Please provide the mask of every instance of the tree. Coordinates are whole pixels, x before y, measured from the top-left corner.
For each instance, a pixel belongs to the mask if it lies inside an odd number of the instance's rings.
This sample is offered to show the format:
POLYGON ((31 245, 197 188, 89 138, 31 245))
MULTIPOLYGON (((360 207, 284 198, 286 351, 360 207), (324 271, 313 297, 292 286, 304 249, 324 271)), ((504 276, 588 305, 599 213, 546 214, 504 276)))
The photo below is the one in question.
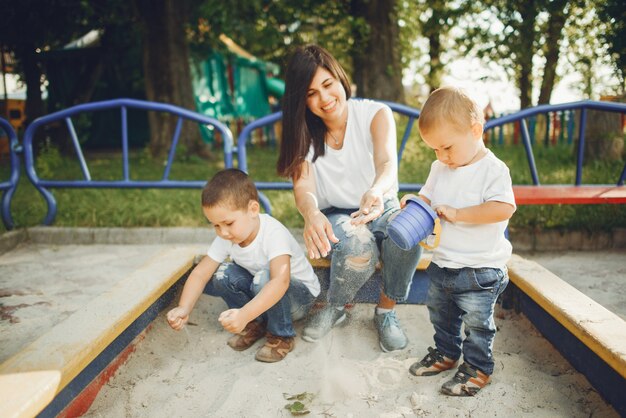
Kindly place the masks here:
POLYGON ((25 111, 27 123, 44 114, 45 109, 41 91, 44 71, 39 55, 40 52, 59 47, 85 32, 87 27, 86 22, 91 15, 92 9, 84 4, 82 0, 51 0, 43 3, 36 0, 23 0, 18 2, 5 0, 0 0, 0 10, 2 10, 2 23, 0 27, 0 48, 13 53, 16 60, 19 74, 26 87, 26 106, 25 111))
POLYGON ((352 49, 353 71, 353 78, 358 88, 358 95, 360 96, 399 102, 405 102, 404 89, 402 83, 402 70, 399 52, 399 31, 396 5, 396 1, 386 0, 352 0, 350 3, 351 15, 357 19, 353 31, 354 45, 359 46, 352 49))
POLYGON ((547 8, 549 15, 545 30, 541 32, 545 33, 544 52, 545 61, 539 94, 538 104, 549 104, 551 95, 555 85, 557 65, 558 64, 564 27, 569 13, 568 0, 554 0, 548 3, 547 8))
POLYGON ((600 37, 608 47, 609 52, 616 71, 616 74, 621 82, 620 90, 622 95, 626 89, 626 3, 622 0, 606 0, 598 3, 598 15, 601 22, 611 22, 602 33, 601 31, 600 37))
POLYGON ((453 37, 451 33, 461 18, 471 10, 472 3, 467 1, 459 1, 453 2, 446 0, 429 1, 425 0, 413 0, 404 2, 400 13, 402 26, 401 36, 402 54, 405 66, 410 65, 409 61, 423 63, 420 67, 424 75, 424 81, 430 91, 440 87, 446 65, 454 55, 459 53, 458 48, 453 48, 453 37), (420 46, 420 40, 425 37, 425 43, 420 46), (427 49, 427 54, 424 54, 423 49, 427 49), (427 55, 427 62, 422 58, 427 55))
MULTIPOLYGON (((155 1, 149 0, 135 0, 134 2, 141 24, 143 39, 143 65, 145 78, 146 96, 148 100, 172 104, 189 109, 195 109, 190 70, 189 51, 185 30, 187 19, 186 1, 164 0, 155 1)), ((170 140, 174 131, 176 119, 150 113, 149 118, 151 134, 150 147, 151 154, 157 158, 167 154, 170 144, 170 140)), ((208 156, 208 150, 202 141, 197 127, 192 124, 184 124, 179 143, 185 146, 187 154, 208 156)))
POLYGON ((471 52, 488 61, 498 62, 516 83, 519 90, 521 109, 533 106, 533 87, 536 79, 541 79, 540 93, 541 103, 548 102, 556 81, 556 69, 558 64, 565 25, 570 15, 571 4, 564 0, 484 0, 478 5, 482 11, 470 15, 465 24, 467 30, 466 35, 461 40, 471 52), (543 67, 536 64, 543 60, 543 67))
POLYGON ((328 49, 343 65, 357 86, 357 94, 362 97, 370 97, 403 102, 402 71, 398 38, 399 34, 395 2, 382 0, 339 2, 327 0, 286 0, 278 2, 270 2, 259 0, 241 0, 236 7, 228 7, 222 2, 210 0, 203 3, 202 14, 212 34, 207 33, 206 40, 213 48, 219 44, 213 40, 221 33, 225 33, 250 52, 261 59, 286 64, 286 58, 294 46, 309 43, 316 43, 328 49))
MULTIPOLYGON (((618 95, 624 92, 623 72, 619 71, 619 53, 612 52, 612 43, 606 40, 614 33, 619 34, 619 23, 614 19, 606 19, 600 17, 603 1, 588 0, 584 2, 571 4, 572 10, 564 28, 565 33, 564 40, 564 71, 577 74, 580 78, 570 85, 572 89, 581 92, 584 98, 597 100, 602 95, 618 95)), ((619 40, 615 41, 619 44, 619 40)))

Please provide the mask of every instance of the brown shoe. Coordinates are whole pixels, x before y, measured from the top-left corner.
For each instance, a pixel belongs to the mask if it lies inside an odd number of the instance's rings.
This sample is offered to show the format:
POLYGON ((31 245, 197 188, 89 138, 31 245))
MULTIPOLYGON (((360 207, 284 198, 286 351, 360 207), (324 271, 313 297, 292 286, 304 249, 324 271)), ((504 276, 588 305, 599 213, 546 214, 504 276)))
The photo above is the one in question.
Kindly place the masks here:
POLYGON ((258 350, 255 357, 258 361, 271 363, 281 361, 295 346, 295 341, 294 337, 285 337, 277 336, 267 333, 266 337, 267 337, 266 343, 258 350))
POLYGON ((233 335, 227 342, 228 346, 230 346, 233 350, 237 351, 241 351, 245 350, 249 348, 258 340, 264 336, 266 332, 265 325, 257 321, 250 321, 241 333, 233 335))

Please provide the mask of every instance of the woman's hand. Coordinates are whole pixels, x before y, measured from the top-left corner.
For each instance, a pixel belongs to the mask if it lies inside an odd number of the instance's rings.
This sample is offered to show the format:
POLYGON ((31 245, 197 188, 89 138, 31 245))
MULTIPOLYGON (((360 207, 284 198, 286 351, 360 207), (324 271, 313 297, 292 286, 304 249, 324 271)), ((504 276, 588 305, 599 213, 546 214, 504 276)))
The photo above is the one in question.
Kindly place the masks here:
POLYGON ((188 321, 189 317, 189 310, 180 306, 173 309, 168 312, 166 317, 170 327, 177 331, 183 328, 188 321))
POLYGON ((381 216, 384 210, 384 202, 383 193, 377 188, 371 188, 365 193, 364 193, 361 199, 359 210, 352 213, 351 216, 353 218, 351 222, 354 225, 358 225, 365 224, 381 216))
POLYGON ((331 246, 330 241, 336 243, 339 241, 332 230, 332 226, 327 217, 320 211, 316 209, 309 215, 305 217, 305 223, 303 235, 309 258, 313 259, 317 259, 322 257, 326 257, 331 250, 331 246))
POLYGON ((248 322, 241 313, 240 309, 230 309, 221 313, 218 320, 224 328, 228 331, 232 333, 237 334, 243 331, 248 322))

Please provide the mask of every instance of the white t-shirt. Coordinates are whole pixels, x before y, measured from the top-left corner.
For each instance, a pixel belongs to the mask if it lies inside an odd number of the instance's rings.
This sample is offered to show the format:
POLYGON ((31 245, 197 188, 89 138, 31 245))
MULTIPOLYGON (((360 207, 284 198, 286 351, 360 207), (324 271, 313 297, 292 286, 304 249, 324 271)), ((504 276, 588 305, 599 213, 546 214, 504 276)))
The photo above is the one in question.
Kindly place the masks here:
MULTIPOLYGON (((373 140, 370 129, 372 121, 377 112, 387 106, 381 103, 365 99, 351 99, 347 100, 348 108, 348 118, 343 146, 339 151, 327 146, 325 148, 325 154, 317 159, 312 165, 316 186, 316 197, 318 201, 318 207, 322 209, 333 207, 348 209, 359 207, 362 195, 372 186, 375 178, 375 170, 373 148, 373 140)), ((385 193, 385 197, 396 195, 398 191, 397 178, 395 186, 385 193)), ((312 145, 305 160, 311 163, 314 153, 312 145)))
POLYGON ((288 229, 277 220, 266 214, 260 214, 260 225, 258 233, 254 240, 244 248, 220 237, 216 237, 209 248, 207 254, 212 259, 222 264, 229 256, 233 262, 249 271, 253 276, 263 270, 269 270, 271 260, 280 255, 290 255, 290 267, 291 279, 303 282, 314 297, 320 293, 320 286, 318 278, 300 246, 288 229))
MULTIPOLYGON (((478 205, 488 201, 496 201, 512 204, 515 208, 515 201, 508 167, 489 150, 487 155, 475 163, 470 165, 453 169, 436 160, 432 164, 428 179, 419 193, 429 199, 433 208, 442 205, 446 205, 456 208, 461 208, 478 205)), ((440 267, 456 268, 469 267, 475 268, 486 267, 503 268, 511 256, 512 246, 504 235, 508 221, 489 224, 450 223, 442 220, 442 229, 439 246, 433 252, 432 261, 440 267)))

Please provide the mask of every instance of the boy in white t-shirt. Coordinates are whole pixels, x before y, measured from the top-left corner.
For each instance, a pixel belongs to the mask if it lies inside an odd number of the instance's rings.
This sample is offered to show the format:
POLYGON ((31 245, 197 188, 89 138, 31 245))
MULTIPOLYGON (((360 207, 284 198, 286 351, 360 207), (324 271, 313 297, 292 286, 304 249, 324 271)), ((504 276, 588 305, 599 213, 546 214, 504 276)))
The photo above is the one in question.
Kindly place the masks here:
MULTIPOLYGON (((419 120, 419 129, 423 141, 436 152, 437 160, 432 163, 428 178, 419 196, 433 207, 442 220, 442 231, 439 245, 433 252, 433 258, 427 270, 430 280, 427 304, 431 321, 435 330, 434 339, 436 348, 429 347, 426 357, 411 366, 410 371, 415 376, 431 376, 455 367, 462 354, 464 361, 452 379, 444 383, 441 390, 444 394, 455 396, 473 396, 488 383, 494 369, 492 350, 496 329, 493 316, 496 301, 508 283, 507 263, 513 249, 504 234, 508 221, 516 209, 509 170, 482 142, 484 118, 481 108, 461 90, 453 87, 444 87, 433 92, 422 109, 419 120), (462 325, 466 336, 462 340, 462 325)), ((410 195, 405 195, 401 202, 403 207, 410 195)))
POLYGON ((293 321, 305 317, 320 291, 319 281, 302 249, 290 232, 278 221, 268 215, 260 213, 257 189, 249 177, 242 171, 235 169, 226 169, 216 174, 205 186, 202 193, 202 208, 205 216, 214 226, 217 236, 211 245, 206 256, 191 272, 184 286, 178 306, 167 313, 167 321, 173 329, 179 330, 184 327, 195 304, 203 292, 220 297, 225 301, 229 309, 221 313, 218 320, 225 329, 235 334, 226 343, 235 350, 241 351, 250 347, 259 339, 266 335, 266 343, 257 351, 255 359, 265 362, 276 362, 282 360, 295 347, 293 321), (231 262, 225 262, 230 257, 231 262))

